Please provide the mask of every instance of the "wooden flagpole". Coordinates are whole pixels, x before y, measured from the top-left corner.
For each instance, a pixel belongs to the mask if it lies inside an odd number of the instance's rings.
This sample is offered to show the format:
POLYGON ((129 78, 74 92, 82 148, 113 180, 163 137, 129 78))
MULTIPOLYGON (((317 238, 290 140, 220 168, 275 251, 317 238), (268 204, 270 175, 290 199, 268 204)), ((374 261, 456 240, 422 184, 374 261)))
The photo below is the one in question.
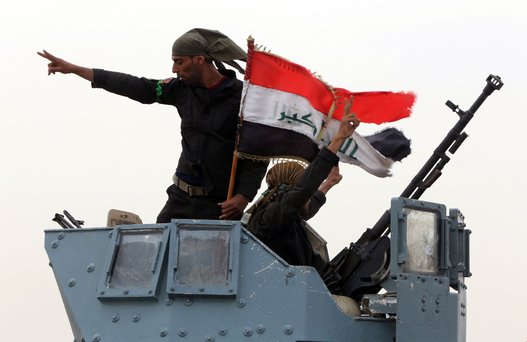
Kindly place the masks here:
MULTIPOLYGON (((235 148, 233 153, 233 157, 230 177, 227 198, 228 201, 232 198, 234 191, 234 187, 236 175, 238 158, 237 155, 237 147, 239 142, 240 130, 242 126, 243 122, 243 107, 242 109, 243 101, 243 93, 242 98, 240 102, 240 117, 235 142, 235 148)), ((252 52, 254 49, 254 39, 251 35, 247 39, 247 43, 248 47, 247 54, 246 68, 244 76, 244 80, 247 81, 250 79, 250 72, 252 52)))

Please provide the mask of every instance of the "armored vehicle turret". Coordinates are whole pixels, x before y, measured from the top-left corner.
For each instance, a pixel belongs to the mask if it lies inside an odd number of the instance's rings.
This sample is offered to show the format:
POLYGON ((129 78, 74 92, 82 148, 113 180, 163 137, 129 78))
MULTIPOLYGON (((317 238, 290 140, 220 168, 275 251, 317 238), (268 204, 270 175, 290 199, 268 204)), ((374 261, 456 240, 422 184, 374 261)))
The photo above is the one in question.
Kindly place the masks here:
POLYGON ((310 267, 289 265, 242 227, 239 221, 174 220, 169 224, 142 224, 122 225, 106 228, 47 230, 45 244, 76 341, 373 341, 462 341, 465 334, 466 310, 465 277, 469 275, 469 234, 460 211, 434 203, 398 198, 392 201, 391 215, 392 233, 389 266, 381 284, 384 293, 366 294, 359 303, 348 297, 332 295, 316 271, 310 267))

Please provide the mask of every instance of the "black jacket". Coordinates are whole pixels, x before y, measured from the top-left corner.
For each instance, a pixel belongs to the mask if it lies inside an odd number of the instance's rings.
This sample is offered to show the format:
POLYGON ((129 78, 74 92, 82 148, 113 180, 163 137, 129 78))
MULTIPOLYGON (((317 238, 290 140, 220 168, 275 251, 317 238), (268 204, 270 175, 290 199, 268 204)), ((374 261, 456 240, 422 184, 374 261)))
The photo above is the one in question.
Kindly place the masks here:
MULTIPOLYGON (((293 265, 306 265, 321 269, 320 258, 315 255, 306 235, 305 222, 301 216, 303 206, 315 193, 320 185, 328 175, 331 170, 338 162, 338 157, 326 148, 322 148, 315 159, 307 168, 298 183, 291 189, 279 194, 275 200, 255 210, 252 214, 247 228, 251 232, 286 261, 293 265)), ((314 208, 310 208, 310 213, 314 208)))
MULTIPOLYGON (((94 80, 91 87, 102 88, 110 92, 125 96, 145 104, 158 103, 175 106, 181 118, 182 153, 180 155, 176 173, 188 176, 187 181, 195 185, 204 185, 211 196, 225 197, 227 193, 237 130, 239 109, 242 87, 242 82, 236 79, 234 71, 229 70, 221 71, 226 77, 220 89, 211 97, 208 89, 198 85, 189 85, 177 79, 157 80, 136 77, 131 75, 98 69, 94 69, 94 80), (196 184, 193 179, 200 180, 204 184, 196 184)), ((267 163, 239 160, 234 194, 242 194, 252 200, 256 193, 266 172, 267 163)))

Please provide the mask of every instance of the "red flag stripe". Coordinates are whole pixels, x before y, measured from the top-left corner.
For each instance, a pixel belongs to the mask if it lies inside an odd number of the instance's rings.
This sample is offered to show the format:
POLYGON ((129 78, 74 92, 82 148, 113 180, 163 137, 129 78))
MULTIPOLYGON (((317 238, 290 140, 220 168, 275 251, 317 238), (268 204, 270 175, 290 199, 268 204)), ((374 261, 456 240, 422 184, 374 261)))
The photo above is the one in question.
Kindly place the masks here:
POLYGON ((386 122, 393 122, 410 116, 414 102, 416 97, 414 93, 408 92, 397 92, 397 93, 385 91, 367 92, 352 92, 339 88, 335 88, 337 95, 337 105, 333 117, 339 121, 344 113, 344 100, 348 98, 352 95, 353 97, 352 112, 356 113, 357 117, 363 122, 380 124, 386 122))
POLYGON ((252 55, 251 66, 250 83, 271 89, 275 89, 295 94, 306 98, 315 109, 327 115, 334 99, 331 92, 326 84, 312 75, 310 71, 302 66, 286 60, 278 56, 259 51, 253 51, 252 55))
MULTIPOLYGON (((306 98, 315 109, 327 115, 335 98, 330 86, 316 77, 306 68, 275 55, 259 51, 252 51, 250 63, 250 83, 264 87, 292 93, 306 98)), ((352 95, 354 98, 352 110, 362 122, 379 124, 398 120, 409 116, 415 99, 415 94, 401 92, 397 93, 384 91, 372 92, 351 92, 342 88, 333 88, 336 94, 336 107, 332 117, 338 120, 342 118, 344 107, 344 101, 352 95)))

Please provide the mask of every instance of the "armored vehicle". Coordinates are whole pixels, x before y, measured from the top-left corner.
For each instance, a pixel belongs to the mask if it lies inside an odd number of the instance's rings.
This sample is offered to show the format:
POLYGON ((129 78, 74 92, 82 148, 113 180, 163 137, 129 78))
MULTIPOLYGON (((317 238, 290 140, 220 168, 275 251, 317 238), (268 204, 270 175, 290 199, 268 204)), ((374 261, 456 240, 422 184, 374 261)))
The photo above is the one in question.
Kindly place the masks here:
POLYGON ((437 179, 448 160, 446 150, 453 154, 466 137, 463 129, 484 100, 503 85, 499 77, 491 75, 483 92, 469 110, 463 111, 449 101, 447 105, 459 115, 459 120, 400 197, 392 198, 391 206, 371 229, 367 229, 360 239, 329 260, 325 242, 314 230, 309 231, 313 246, 330 264, 322 275, 312 267, 290 265, 244 228, 240 221, 191 220, 174 220, 167 224, 143 224, 131 213, 112 211, 107 228, 81 228, 81 223, 68 214, 69 224, 62 215, 54 217, 65 229, 45 231, 45 244, 76 342, 121 341, 286 341, 306 342, 385 341, 465 341, 467 308, 465 279, 470 276, 470 231, 460 210, 440 204, 418 200, 420 195, 437 179))

